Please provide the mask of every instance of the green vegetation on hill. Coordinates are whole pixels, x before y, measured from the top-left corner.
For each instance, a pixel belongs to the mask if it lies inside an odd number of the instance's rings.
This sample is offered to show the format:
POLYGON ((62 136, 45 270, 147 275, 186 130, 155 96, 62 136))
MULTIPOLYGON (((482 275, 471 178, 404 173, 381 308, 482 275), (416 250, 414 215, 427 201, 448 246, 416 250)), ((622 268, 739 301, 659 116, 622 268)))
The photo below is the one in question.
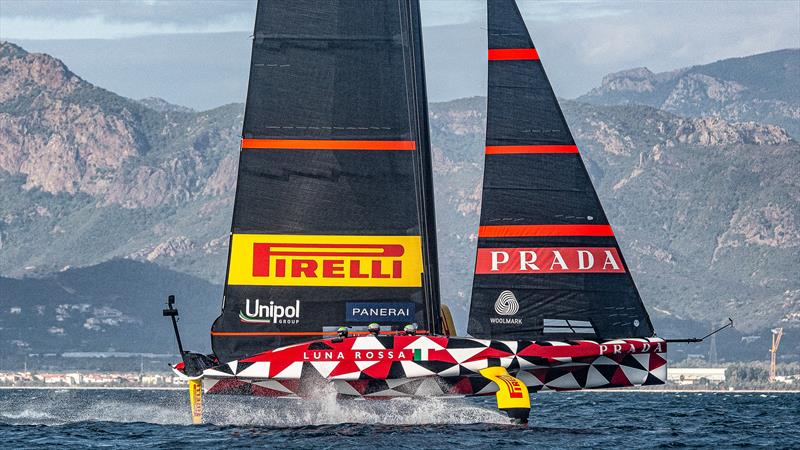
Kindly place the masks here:
POLYGON ((0 277, 0 305, 2 305, 0 350, 5 354, 52 353, 94 351, 173 353, 175 346, 174 336, 169 321, 160 315, 168 294, 177 294, 184 345, 196 351, 210 351, 208 332, 211 322, 220 312, 221 287, 185 274, 178 273, 149 263, 141 263, 128 260, 116 260, 86 268, 69 270, 38 279, 14 279, 0 277))

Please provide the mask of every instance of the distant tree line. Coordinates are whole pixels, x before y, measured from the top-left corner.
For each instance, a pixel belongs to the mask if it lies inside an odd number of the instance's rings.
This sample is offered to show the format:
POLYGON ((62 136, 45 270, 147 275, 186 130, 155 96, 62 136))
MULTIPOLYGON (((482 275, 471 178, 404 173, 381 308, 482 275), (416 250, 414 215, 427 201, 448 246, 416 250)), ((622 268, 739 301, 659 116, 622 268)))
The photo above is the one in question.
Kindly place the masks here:
POLYGON ((789 388, 795 388, 800 387, 800 363, 795 362, 791 363, 781 363, 776 366, 776 374, 779 376, 789 376, 793 375, 798 378, 792 383, 769 383, 769 363, 765 362, 748 362, 746 363, 738 363, 728 366, 725 373, 727 385, 740 388, 753 388, 783 386, 789 388))

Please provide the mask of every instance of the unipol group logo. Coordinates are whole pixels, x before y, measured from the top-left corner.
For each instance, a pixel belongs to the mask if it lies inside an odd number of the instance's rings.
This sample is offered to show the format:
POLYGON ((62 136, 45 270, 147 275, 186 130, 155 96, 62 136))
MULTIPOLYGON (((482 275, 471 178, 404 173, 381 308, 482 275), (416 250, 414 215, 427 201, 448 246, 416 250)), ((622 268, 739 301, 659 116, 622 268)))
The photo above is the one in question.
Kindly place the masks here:
POLYGON ((244 312, 240 310, 239 317, 240 321, 244 323, 263 324, 287 324, 291 325, 299 323, 300 319, 300 301, 296 299, 293 304, 287 305, 277 304, 273 301, 265 302, 258 299, 252 300, 248 298, 245 302, 245 307, 244 312))
POLYGON ((295 235, 255 235, 233 234, 228 285, 314 286, 393 287, 421 287, 422 260, 421 253, 421 241, 419 236, 317 236, 295 235))
POLYGON ((519 309, 519 304, 514 294, 510 290, 506 290, 501 292, 496 301, 494 307, 496 313, 500 315, 507 316, 515 315, 519 309))
POLYGON ((625 268, 616 249, 612 248, 600 248, 562 247, 560 248, 479 248, 476 265, 476 274, 554 274, 587 273, 625 273, 625 268))
POLYGON ((522 318, 509 317, 517 314, 520 307, 518 300, 512 291, 508 290, 504 290, 499 295, 494 305, 495 312, 499 315, 505 317, 489 317, 489 321, 491 324, 504 325, 522 325, 522 318))

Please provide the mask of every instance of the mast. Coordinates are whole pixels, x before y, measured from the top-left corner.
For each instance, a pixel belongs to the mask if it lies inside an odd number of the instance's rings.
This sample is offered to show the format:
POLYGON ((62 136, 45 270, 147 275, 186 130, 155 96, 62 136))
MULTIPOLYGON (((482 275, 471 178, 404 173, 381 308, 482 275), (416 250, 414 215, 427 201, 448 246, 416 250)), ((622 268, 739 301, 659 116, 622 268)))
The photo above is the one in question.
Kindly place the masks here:
POLYGON ((423 249, 423 260, 425 267, 423 285, 429 327, 432 334, 441 334, 441 307, 438 258, 432 161, 432 153, 430 143, 429 119, 422 36, 420 7, 418 0, 412 0, 407 3, 408 9, 409 26, 412 36, 410 49, 413 55, 410 59, 413 73, 412 83, 414 87, 411 91, 413 100, 416 122, 418 129, 417 137, 418 145, 417 171, 419 183, 418 189, 423 249))

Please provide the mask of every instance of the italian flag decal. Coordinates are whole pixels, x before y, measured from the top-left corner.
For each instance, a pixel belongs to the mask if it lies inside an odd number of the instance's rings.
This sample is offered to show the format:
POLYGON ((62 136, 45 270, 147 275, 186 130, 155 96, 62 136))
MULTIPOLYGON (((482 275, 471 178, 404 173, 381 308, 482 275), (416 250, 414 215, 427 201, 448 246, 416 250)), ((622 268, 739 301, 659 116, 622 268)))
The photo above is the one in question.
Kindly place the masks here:
POLYGON ((414 349, 414 356, 413 360, 416 361, 427 361, 428 359, 428 349, 414 349))

